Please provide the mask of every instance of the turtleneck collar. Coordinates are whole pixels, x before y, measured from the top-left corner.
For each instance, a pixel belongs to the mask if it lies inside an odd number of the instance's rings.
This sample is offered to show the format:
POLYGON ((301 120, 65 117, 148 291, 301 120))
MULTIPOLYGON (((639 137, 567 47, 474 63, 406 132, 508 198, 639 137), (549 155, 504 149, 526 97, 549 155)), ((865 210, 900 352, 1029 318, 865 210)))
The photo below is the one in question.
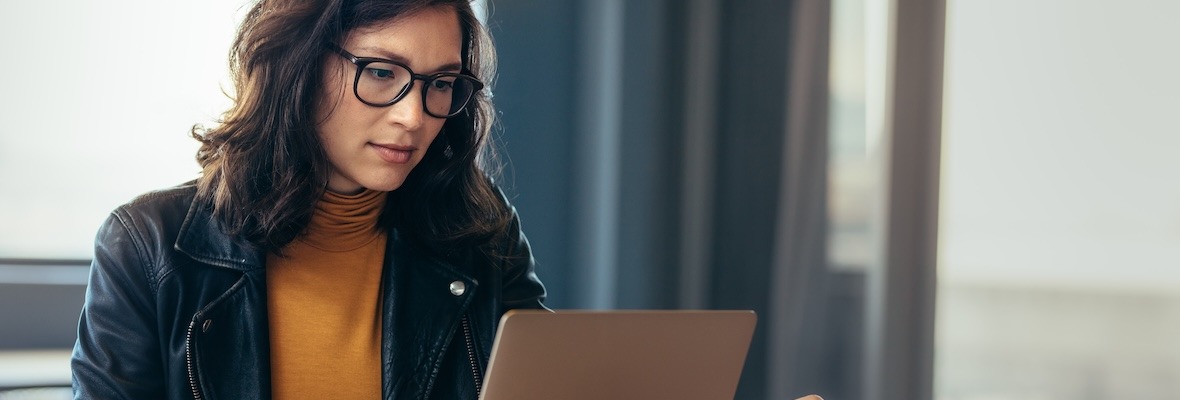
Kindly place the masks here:
POLYGON ((354 250, 370 242, 383 234, 376 226, 387 197, 388 192, 365 190, 355 195, 343 195, 326 190, 318 203, 305 233, 298 239, 309 245, 322 250, 336 252, 354 250))

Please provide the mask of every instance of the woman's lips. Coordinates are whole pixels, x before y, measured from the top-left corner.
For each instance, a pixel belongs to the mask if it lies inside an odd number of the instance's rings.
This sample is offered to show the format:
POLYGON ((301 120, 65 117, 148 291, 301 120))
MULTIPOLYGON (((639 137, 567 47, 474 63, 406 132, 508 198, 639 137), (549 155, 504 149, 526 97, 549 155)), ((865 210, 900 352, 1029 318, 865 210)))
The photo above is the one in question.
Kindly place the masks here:
POLYGON ((382 145, 373 143, 369 143, 376 151, 379 157, 387 163, 402 164, 408 163, 415 148, 411 146, 387 145, 382 145))

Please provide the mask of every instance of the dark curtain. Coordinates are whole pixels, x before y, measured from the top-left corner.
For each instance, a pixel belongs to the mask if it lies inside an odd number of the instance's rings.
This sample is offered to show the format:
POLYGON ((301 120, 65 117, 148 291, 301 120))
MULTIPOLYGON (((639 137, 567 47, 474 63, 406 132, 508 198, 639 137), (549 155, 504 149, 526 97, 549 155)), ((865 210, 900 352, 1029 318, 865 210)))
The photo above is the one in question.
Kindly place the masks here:
POLYGON ((548 305, 554 308, 754 309, 760 320, 738 391, 738 399, 789 399, 815 391, 829 398, 859 398, 863 277, 832 272, 826 258, 828 19, 828 1, 614 0, 491 0, 488 20, 499 50, 500 72, 494 95, 502 117, 498 140, 508 165, 503 181, 522 217, 550 295, 548 305))

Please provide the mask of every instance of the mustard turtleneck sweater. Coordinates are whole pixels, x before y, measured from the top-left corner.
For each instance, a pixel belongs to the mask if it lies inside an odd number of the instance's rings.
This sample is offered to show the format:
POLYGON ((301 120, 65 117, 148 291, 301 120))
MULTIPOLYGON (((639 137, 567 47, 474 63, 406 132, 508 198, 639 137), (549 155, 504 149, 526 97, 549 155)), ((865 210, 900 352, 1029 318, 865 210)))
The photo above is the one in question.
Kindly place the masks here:
POLYGON ((282 249, 283 256, 268 255, 266 268, 273 399, 381 398, 381 341, 382 327, 380 285, 386 243, 384 231, 377 228, 377 221, 385 201, 387 192, 366 191, 350 196, 326 192, 318 204, 305 233, 282 249))

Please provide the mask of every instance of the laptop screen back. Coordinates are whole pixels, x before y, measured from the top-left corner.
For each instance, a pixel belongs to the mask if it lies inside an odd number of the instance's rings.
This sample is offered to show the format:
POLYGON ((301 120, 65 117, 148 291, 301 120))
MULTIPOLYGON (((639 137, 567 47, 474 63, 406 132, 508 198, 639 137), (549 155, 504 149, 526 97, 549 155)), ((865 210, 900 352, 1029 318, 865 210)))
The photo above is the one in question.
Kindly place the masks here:
POLYGON ((753 311, 533 311, 513 310, 504 315, 495 341, 481 396, 483 400, 577 399, 730 399, 734 396, 756 321, 753 311))

